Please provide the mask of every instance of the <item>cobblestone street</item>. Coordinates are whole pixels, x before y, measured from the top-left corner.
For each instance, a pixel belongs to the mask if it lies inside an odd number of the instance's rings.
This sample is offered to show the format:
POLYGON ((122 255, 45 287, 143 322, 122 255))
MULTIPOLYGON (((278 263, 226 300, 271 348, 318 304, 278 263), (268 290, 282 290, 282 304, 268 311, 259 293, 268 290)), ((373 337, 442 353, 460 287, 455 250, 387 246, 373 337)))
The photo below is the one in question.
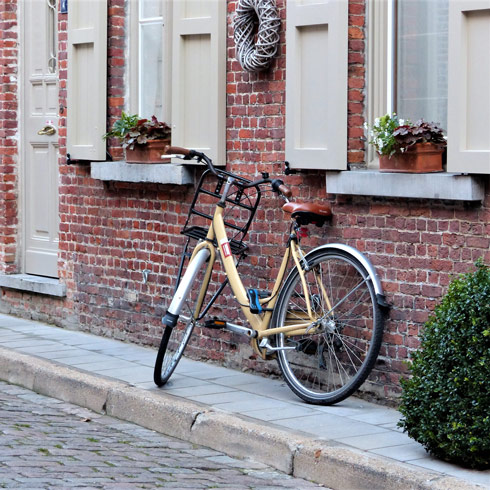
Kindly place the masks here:
POLYGON ((60 487, 93 488, 182 488, 205 489, 209 488, 258 489, 302 489, 319 488, 315 484, 288 476, 259 463, 230 458, 222 453, 158 434, 149 430, 106 416, 102 416, 76 406, 33 393, 25 389, 0 382, 0 488, 26 488, 30 489, 60 487))

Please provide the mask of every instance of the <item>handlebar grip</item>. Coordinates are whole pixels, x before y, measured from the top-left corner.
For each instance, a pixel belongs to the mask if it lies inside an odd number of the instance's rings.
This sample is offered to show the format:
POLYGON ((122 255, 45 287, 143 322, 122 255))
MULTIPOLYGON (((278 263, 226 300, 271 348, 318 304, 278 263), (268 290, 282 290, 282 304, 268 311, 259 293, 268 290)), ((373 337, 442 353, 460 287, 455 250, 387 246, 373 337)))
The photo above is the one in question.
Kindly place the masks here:
POLYGON ((291 198, 292 194, 291 190, 286 186, 285 186, 283 181, 279 179, 275 179, 271 181, 271 186, 273 191, 277 193, 278 192, 280 193, 287 198, 291 198))
POLYGON ((164 150, 166 154, 174 154, 178 155, 189 156, 191 151, 191 150, 185 148, 174 146, 167 145, 164 150))
POLYGON ((286 185, 282 184, 278 186, 278 189, 285 197, 289 198, 292 196, 292 192, 286 185))

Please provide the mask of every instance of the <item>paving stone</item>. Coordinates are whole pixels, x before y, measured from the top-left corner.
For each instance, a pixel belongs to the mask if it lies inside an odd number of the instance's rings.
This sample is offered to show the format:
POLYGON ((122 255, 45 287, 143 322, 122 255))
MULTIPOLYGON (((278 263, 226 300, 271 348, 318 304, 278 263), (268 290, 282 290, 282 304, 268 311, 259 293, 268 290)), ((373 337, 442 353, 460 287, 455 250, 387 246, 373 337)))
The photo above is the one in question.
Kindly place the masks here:
MULTIPOLYGON (((327 439, 329 444, 346 443, 350 446, 348 453, 329 461, 327 469, 314 473, 316 462, 309 452, 306 459, 301 459, 301 446, 294 456, 294 474, 336 485, 345 480, 345 469, 351 469, 350 458, 358 452, 370 462, 355 468, 361 479, 373 469, 382 455, 387 464, 379 473, 379 478, 372 487, 386 488, 399 487, 400 473, 412 487, 415 478, 423 488, 439 478, 441 488, 476 483, 490 489, 490 470, 478 473, 467 471, 455 465, 440 464, 425 456, 420 445, 400 439, 403 431, 395 425, 399 415, 396 411, 353 397, 349 398, 334 406, 307 406, 291 392, 283 380, 266 378, 184 358, 180 362, 173 376, 163 389, 156 388, 151 380, 155 350, 85 333, 65 330, 33 321, 0 314, 0 342, 25 342, 33 347, 9 349, 0 363, 4 378, 54 396, 59 396, 58 378, 44 380, 43 376, 36 373, 37 361, 50 365, 49 373, 65 369, 65 365, 72 363, 80 367, 68 370, 77 382, 90 371, 94 374, 95 362, 103 358, 102 367, 110 370, 110 377, 121 380, 121 369, 111 369, 113 360, 121 360, 134 366, 123 376, 126 381, 144 389, 151 398, 160 395, 187 402, 194 396, 204 396, 202 400, 213 413, 239 412, 232 417, 239 428, 242 420, 256 420, 267 430, 272 427, 284 433, 302 431, 307 438, 327 439), (50 361, 32 359, 32 368, 27 368, 29 360, 18 363, 19 371, 9 368, 12 355, 19 354, 21 349, 50 361), (175 392, 180 389, 204 386, 208 384, 218 386, 223 395, 210 393, 207 388, 175 392), (251 399, 264 401, 260 410, 248 403, 251 399), (233 400, 222 397, 231 391, 235 394, 233 400), (266 408, 271 400, 275 402, 273 408, 266 408), (338 473, 339 481, 329 477, 338 473), (303 463, 304 469, 296 471, 303 463), (266 425, 261 421, 273 421, 266 425)), ((3 435, 15 440, 15 448, 9 441, 0 450, 0 479, 10 480, 10 475, 2 474, 2 460, 5 468, 17 461, 19 472, 34 471, 30 466, 30 458, 39 459, 35 442, 49 435, 52 445, 61 444, 66 455, 50 450, 63 463, 79 469, 79 476, 88 476, 77 455, 92 455, 92 464, 86 471, 94 472, 101 466, 113 478, 120 473, 121 461, 117 456, 125 455, 141 470, 157 451, 164 451, 165 461, 173 461, 171 454, 185 452, 190 461, 196 455, 187 452, 195 447, 181 441, 166 439, 150 431, 138 432, 141 428, 93 413, 81 412, 78 407, 42 397, 42 405, 36 404, 37 396, 18 392, 16 387, 5 387, 5 393, 17 394, 24 402, 10 409, 0 402, 0 419, 7 412, 17 412, 20 417, 52 417, 49 429, 33 431, 27 440, 19 438, 19 427, 0 427, 0 444, 3 435), (104 463, 102 449, 91 441, 83 440, 83 435, 98 438, 97 431, 103 431, 102 439, 112 448, 112 467, 104 463), (68 415, 78 420, 89 419, 93 422, 78 425, 68 415), (121 440, 131 440, 132 453, 121 440), (122 435, 115 438, 112 431, 122 435), (55 417, 60 410, 63 416, 55 417), (8 455, 2 449, 11 451, 8 455)), ((62 397, 103 412, 105 388, 101 389, 95 400, 66 396, 77 389, 69 382, 61 388, 62 397)), ((207 484, 197 487, 180 481, 171 475, 160 473, 152 484, 141 483, 142 487, 155 488, 163 484, 172 488, 206 488, 207 484)), ((222 444, 214 448, 243 456, 251 455, 249 439, 234 441, 235 446, 243 444, 240 451, 225 449, 222 444)), ((224 481, 214 483, 217 488, 249 488, 249 484, 224 481)), ((103 488, 131 488, 131 483, 110 481, 103 488)), ((54 475, 54 467, 43 455, 46 469, 39 467, 39 478, 48 470, 54 475)), ((90 482, 82 481, 63 485, 91 489, 90 482)), ((131 391, 126 389, 118 402, 124 406, 131 391)), ((107 371, 100 378, 102 384, 112 382, 107 371)), ((34 488, 28 484, 17 482, 16 488, 34 488)), ((269 488, 270 481, 263 481, 257 488, 269 488)), ((290 488, 303 488, 303 483, 295 482, 290 488)), ((208 444, 210 439, 195 440, 202 444, 208 444)), ((145 418, 136 421, 145 426, 145 418)), ((162 466, 159 459, 154 466, 162 466)), ((176 459, 171 466, 179 466, 176 459)), ((285 487, 289 479, 280 483, 285 487)), ((63 381, 70 377, 65 373, 63 381)))
POLYGON ((222 386, 212 383, 203 383, 202 385, 183 388, 179 388, 167 389, 168 393, 178 396, 184 397, 219 394, 219 393, 234 392, 233 388, 222 386))
POLYGON ((367 435, 388 432, 387 430, 377 426, 353 420, 348 424, 339 416, 327 414, 323 414, 306 416, 280 420, 276 421, 276 424, 282 426, 297 430, 308 432, 315 432, 317 436, 336 440, 356 435, 367 435))
POLYGON ((287 475, 256 462, 231 458, 220 452, 162 435, 126 422, 102 415, 13 386, 0 382, 0 488, 50 489, 55 488, 101 489, 167 488, 192 489, 225 488, 235 489, 268 488, 275 490, 287 488, 304 489, 318 488, 318 485, 287 475))

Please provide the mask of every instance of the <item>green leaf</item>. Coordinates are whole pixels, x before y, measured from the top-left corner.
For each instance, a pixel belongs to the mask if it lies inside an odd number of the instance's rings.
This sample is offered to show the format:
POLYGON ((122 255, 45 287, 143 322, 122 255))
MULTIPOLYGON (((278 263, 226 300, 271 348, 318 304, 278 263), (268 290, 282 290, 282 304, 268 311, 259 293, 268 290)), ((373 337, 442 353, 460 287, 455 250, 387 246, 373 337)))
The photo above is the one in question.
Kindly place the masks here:
POLYGON ((490 294, 490 269, 478 260, 475 271, 458 277, 449 286, 447 293, 434 311, 433 315, 425 325, 425 330, 421 337, 421 348, 412 356, 411 377, 402 381, 402 398, 400 410, 403 416, 399 424, 408 435, 418 441, 433 455, 445 460, 469 467, 483 469, 490 467, 490 417, 487 410, 490 405, 490 391, 488 385, 490 378, 490 309, 488 301, 490 294))

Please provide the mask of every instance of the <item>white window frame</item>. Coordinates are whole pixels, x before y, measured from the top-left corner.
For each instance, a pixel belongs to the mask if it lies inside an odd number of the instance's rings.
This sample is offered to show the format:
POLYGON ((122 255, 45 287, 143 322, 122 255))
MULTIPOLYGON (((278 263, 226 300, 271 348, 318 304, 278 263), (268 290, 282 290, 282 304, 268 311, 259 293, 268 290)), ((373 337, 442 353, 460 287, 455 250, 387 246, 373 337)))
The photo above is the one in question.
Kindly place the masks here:
MULTIPOLYGON (((392 83, 393 51, 390 41, 394 36, 389 32, 393 25, 393 11, 390 5, 392 0, 368 0, 367 5, 367 88, 366 121, 369 126, 373 126, 375 118, 388 113, 393 106, 393 102, 388 100, 389 85, 392 83), (386 62, 391 56, 391 63, 386 62)), ((368 168, 379 168, 379 162, 377 153, 372 145, 367 145, 366 160, 368 168)))

